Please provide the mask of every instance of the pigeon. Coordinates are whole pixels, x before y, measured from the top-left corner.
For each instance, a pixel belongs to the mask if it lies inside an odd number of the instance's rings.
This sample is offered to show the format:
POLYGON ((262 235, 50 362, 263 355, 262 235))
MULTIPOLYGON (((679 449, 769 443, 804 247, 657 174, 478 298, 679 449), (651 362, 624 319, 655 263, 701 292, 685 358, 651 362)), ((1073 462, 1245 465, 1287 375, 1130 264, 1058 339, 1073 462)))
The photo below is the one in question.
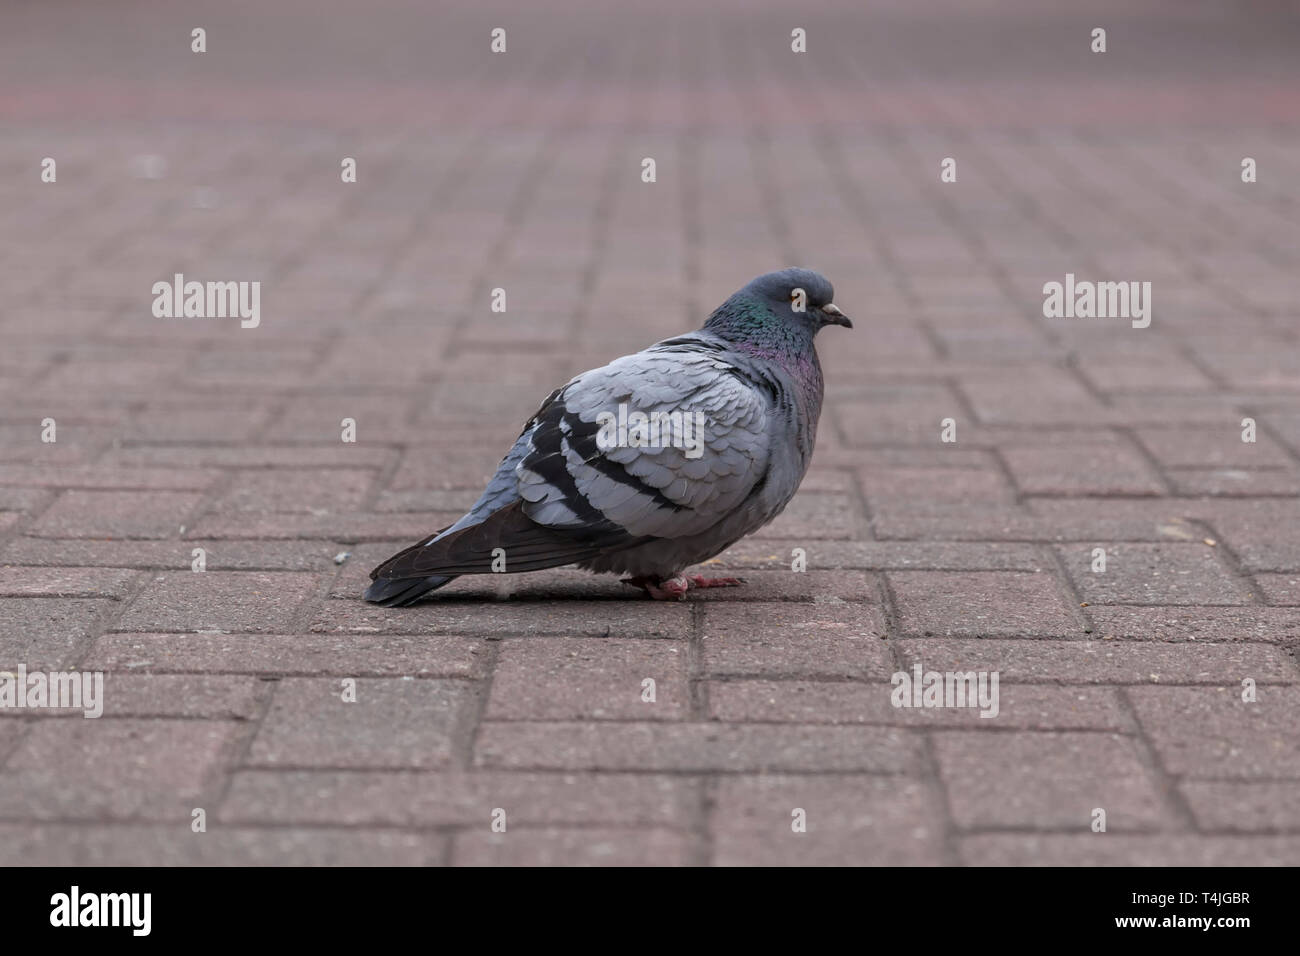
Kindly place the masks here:
POLYGON ((811 461, 823 395, 823 377, 813 337, 827 324, 852 328, 851 320, 834 304, 832 283, 814 271, 792 267, 756 278, 715 309, 701 330, 670 338, 581 374, 551 393, 529 420, 472 509, 459 520, 389 558, 373 570, 365 600, 386 606, 409 606, 460 575, 537 570, 572 564, 594 572, 626 574, 624 581, 657 599, 684 599, 689 589, 739 585, 741 579, 685 575, 685 570, 716 555, 778 516, 795 494, 811 461))

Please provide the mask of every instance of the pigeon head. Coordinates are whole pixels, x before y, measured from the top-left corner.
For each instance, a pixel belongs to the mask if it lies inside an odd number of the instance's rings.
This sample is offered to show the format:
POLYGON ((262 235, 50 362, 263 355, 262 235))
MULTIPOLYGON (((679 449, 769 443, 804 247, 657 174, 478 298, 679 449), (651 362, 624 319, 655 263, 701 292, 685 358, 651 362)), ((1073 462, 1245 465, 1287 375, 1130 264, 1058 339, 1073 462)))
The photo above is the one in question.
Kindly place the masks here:
POLYGON ((811 344, 812 337, 823 327, 832 324, 852 329, 852 322, 833 303, 833 287, 825 277, 814 271, 798 268, 791 268, 759 276, 734 294, 716 310, 704 328, 732 341, 783 341, 811 344))

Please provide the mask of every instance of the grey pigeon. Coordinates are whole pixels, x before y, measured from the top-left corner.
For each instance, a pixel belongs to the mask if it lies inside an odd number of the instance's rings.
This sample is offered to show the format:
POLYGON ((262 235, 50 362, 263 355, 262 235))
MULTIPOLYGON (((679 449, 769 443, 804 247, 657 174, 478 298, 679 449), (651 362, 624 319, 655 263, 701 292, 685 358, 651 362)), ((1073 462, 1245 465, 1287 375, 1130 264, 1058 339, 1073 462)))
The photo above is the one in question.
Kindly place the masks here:
POLYGON ((683 598, 691 587, 733 586, 741 581, 682 574, 687 567, 713 557, 778 516, 793 497, 811 461, 823 394, 823 378, 813 338, 824 325, 853 326, 834 304, 832 283, 816 272, 793 268, 760 276, 725 301, 699 331, 671 338, 580 375, 552 393, 530 419, 472 509, 459 520, 374 568, 364 599, 387 606, 407 606, 461 574, 532 571, 575 563, 591 571, 628 574, 627 582, 658 598, 683 598))

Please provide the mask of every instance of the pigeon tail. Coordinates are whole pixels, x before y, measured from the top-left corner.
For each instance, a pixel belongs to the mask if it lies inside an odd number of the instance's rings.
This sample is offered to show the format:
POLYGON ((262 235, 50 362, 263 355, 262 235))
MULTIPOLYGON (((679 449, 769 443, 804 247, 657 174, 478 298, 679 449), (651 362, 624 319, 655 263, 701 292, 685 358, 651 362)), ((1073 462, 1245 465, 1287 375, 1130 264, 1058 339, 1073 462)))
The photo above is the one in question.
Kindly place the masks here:
POLYGON ((403 607, 412 605, 430 592, 442 587, 454 579, 457 575, 435 575, 424 578, 380 579, 373 581, 364 594, 364 600, 387 607, 403 607))

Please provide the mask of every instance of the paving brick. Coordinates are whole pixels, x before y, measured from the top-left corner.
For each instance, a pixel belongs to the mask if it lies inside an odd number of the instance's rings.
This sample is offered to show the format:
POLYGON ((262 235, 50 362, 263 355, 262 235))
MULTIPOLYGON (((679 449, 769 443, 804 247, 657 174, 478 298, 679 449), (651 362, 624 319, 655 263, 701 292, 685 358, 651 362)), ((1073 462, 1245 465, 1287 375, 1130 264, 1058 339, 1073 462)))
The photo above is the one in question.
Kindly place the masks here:
POLYGON ((1280 496, 1293 497, 1300 496, 1300 473, 1290 470, 1276 468, 1243 470, 1232 468, 1198 469, 1191 468, 1168 469, 1166 473, 1177 494, 1190 496, 1203 495, 1250 497, 1257 496, 1280 496))
POLYGON ((117 622, 115 631, 233 631, 282 632, 289 628, 297 608, 316 587, 317 575, 286 572, 264 572, 178 571, 156 574, 117 622))
POLYGON ((1045 531, 1037 535, 1040 540, 1091 542, 1100 541, 1202 541, 1207 535, 1197 520, 1209 510, 1185 499, 1150 498, 1124 499, 1097 497, 1072 499, 1050 498, 1031 498, 1025 504, 1045 531))
POLYGON ((1224 541, 1233 551, 1246 571, 1300 571, 1300 541, 1293 532, 1297 505, 1294 500, 1269 498, 1239 499, 1220 498, 1185 502, 1183 511, 1196 516, 1213 538, 1224 541))
POLYGON ((536 410, 549 393, 549 389, 541 389, 531 384, 515 384, 507 382, 482 383, 481 387, 467 387, 466 383, 458 381, 443 382, 436 388, 433 400, 416 422, 427 426, 443 416, 473 418, 485 424, 485 439, 491 441, 492 433, 500 434, 500 439, 491 443, 497 454, 498 461, 528 417, 536 410), (516 430, 514 435, 508 434, 512 427, 516 430))
POLYGON ((885 619, 877 607, 868 604, 822 603, 810 605, 719 605, 705 609, 701 638, 702 669, 709 675, 757 675, 856 677, 887 678, 892 672, 885 636, 885 619))
POLYGON ((453 840, 452 865, 485 866, 669 866, 690 864, 693 840, 680 833, 659 829, 610 829, 584 828, 514 829, 504 833, 474 832, 457 835, 453 840))
POLYGON ((236 473, 229 489, 216 506, 225 514, 245 512, 307 512, 317 516, 356 510, 375 479, 372 473, 361 469, 323 469, 307 471, 295 476, 293 481, 286 481, 283 473, 276 470, 244 470, 236 473))
POLYGON ((184 469, 223 468, 300 468, 304 469, 356 467, 379 470, 394 456, 393 450, 368 447, 362 455, 356 445, 340 443, 327 445, 296 445, 274 444, 255 445, 135 444, 125 443, 106 454, 102 460, 111 470, 123 468, 177 468, 184 469))
POLYGON ((1259 574, 1254 577, 1254 582, 1268 604, 1277 605, 1295 606, 1300 605, 1300 574, 1259 574))
POLYGON ((36 466, 52 469, 70 465, 79 465, 95 459, 100 453, 106 439, 91 425, 46 414, 21 423, 0 422, 0 461, 7 465, 36 466), (41 440, 42 428, 40 424, 47 417, 53 417, 57 425, 56 441, 47 443, 41 440))
POLYGON ((1050 561, 1046 551, 1036 545, 1015 543, 994 542, 796 542, 788 539, 784 541, 742 540, 719 556, 720 566, 731 568, 757 568, 790 567, 792 548, 803 546, 810 573, 815 569, 828 568, 957 570, 1009 570, 1038 571, 1047 567, 1050 561))
POLYGON ((17 747, 20 740, 25 734, 28 724, 20 720, 0 720, 0 766, 3 766, 4 761, 13 749, 17 747))
POLYGON ((56 394, 76 391, 91 383, 98 389, 117 391, 129 389, 147 381, 155 387, 169 390, 177 384, 177 377, 181 370, 178 353, 167 354, 156 352, 151 355, 148 350, 139 350, 134 355, 119 352, 111 355, 96 356, 84 355, 71 357, 70 361, 57 367, 41 382, 44 388, 56 394))
POLYGON ((890 443, 926 445, 939 445, 942 419, 950 417, 957 419, 959 434, 963 425, 969 422, 962 405, 950 389, 942 385, 911 385, 867 386, 858 402, 839 401, 833 412, 836 421, 851 447, 890 443))
POLYGON ((637 640, 576 638, 512 638, 502 641, 484 719, 503 720, 579 720, 584 719, 681 720, 689 711, 688 649, 675 643, 637 640), (654 680, 654 702, 645 701, 645 680, 654 680))
MULTIPOLYGON (((237 720, 253 720, 258 714, 258 682, 255 678, 214 675, 163 675, 107 674, 104 678, 104 717, 180 717, 237 720)), ((82 671, 95 669, 82 665, 82 671)))
POLYGON ((91 491, 72 489, 64 492, 32 527, 32 534, 44 537, 102 537, 161 538, 176 537, 200 501, 201 495, 181 492, 159 491, 91 491))
POLYGON ((1068 373, 1058 369, 1038 368, 1026 365, 1019 368, 1014 380, 999 372, 984 380, 976 381, 969 378, 962 382, 963 391, 968 397, 979 421, 991 424, 1047 425, 1081 420, 1103 424, 1108 417, 1104 409, 1082 384, 1067 377, 1068 373))
POLYGON ((533 601, 484 603, 473 600, 433 599, 411 608, 388 609, 355 601, 327 601, 314 616, 309 626, 312 633, 458 634, 497 637, 516 635, 531 635, 663 638, 683 640, 690 634, 691 609, 689 601, 668 603, 635 598, 629 601, 533 601))
POLYGON ((172 827, 134 825, 109 827, 60 824, 0 824, 0 864, 14 866, 40 861, 43 865, 74 866, 435 866, 446 856, 445 838, 430 833, 405 833, 387 830, 304 828, 269 829, 262 827, 224 828, 210 827, 205 834, 192 834, 187 821, 172 827))
POLYGON ((941 467, 870 466, 859 471, 859 479, 866 499, 873 512, 888 511, 930 512, 948 510, 966 511, 974 504, 1009 505, 1015 502, 1015 492, 1000 471, 988 462, 981 469, 941 467))
POLYGON ((287 678, 278 685, 270 707, 246 758, 251 766, 391 768, 399 767, 430 768, 446 766, 451 760, 454 734, 460 714, 470 697, 469 687, 460 681, 357 678, 354 702, 343 702, 344 687, 342 679, 287 678))
POLYGON ((900 625, 904 633, 943 636, 1075 636, 1083 631, 1082 625, 1069 610, 1061 590, 1051 574, 967 572, 897 571, 887 573, 888 584, 897 599, 900 625))
POLYGON ((1217 778, 1300 777, 1300 737, 1294 732, 1300 717, 1300 687, 1257 688, 1255 703, 1243 703, 1240 682, 1225 675, 1224 687, 1136 687, 1129 691, 1138 717, 1170 774, 1217 778))
POLYGON ((71 719, 43 720, 35 723, 9 758, 0 779, 0 816, 7 818, 95 820, 99 819, 188 820, 192 809, 211 798, 216 777, 230 747, 236 724, 227 721, 140 719, 71 719))
MULTIPOLYGON (((811 463, 799 487, 800 492, 808 492, 854 494, 856 487, 856 483, 852 474, 845 470, 827 464, 823 466, 819 460, 811 463)), ((825 444, 830 445, 828 440, 825 444)))
POLYGON ((1100 390, 1106 392, 1129 391, 1173 391, 1211 390, 1213 386, 1209 378, 1192 363, 1175 354, 1164 353, 1138 356, 1121 356, 1106 354, 1080 357, 1078 365, 1082 374, 1100 390))
POLYGON ((803 491, 796 495, 784 511, 769 524, 753 534, 756 539, 798 537, 824 540, 855 538, 854 523, 859 517, 859 509, 855 498, 848 494, 811 492, 803 491))
POLYGON ((18 538, 0 551, 0 555, 8 564, 30 566, 72 566, 176 570, 192 568, 194 548, 204 548, 207 571, 242 570, 324 570, 335 568, 334 557, 345 547, 327 542, 286 541, 282 542, 193 540, 189 541, 75 540, 56 540, 33 538, 18 538))
POLYGON ((187 533, 192 537, 235 540, 246 539, 287 539, 299 541, 306 539, 352 542, 378 539, 387 540, 401 537, 418 538, 435 529, 445 527, 460 517, 460 513, 443 513, 412 515, 402 514, 381 515, 351 512, 298 514, 260 513, 254 515, 233 513, 227 514, 213 514, 199 519, 187 533))
POLYGON ((495 471, 503 455, 517 435, 526 415, 535 410, 547 393, 544 388, 537 390, 530 403, 524 402, 519 408, 529 407, 529 411, 516 414, 519 420, 512 435, 509 428, 500 429, 500 440, 495 442, 480 430, 470 441, 456 441, 456 435, 449 436, 449 444, 445 446, 409 446, 403 452, 400 463, 389 483, 389 490, 394 492, 465 489, 480 492, 495 471))
POLYGON ((1294 388, 1295 378, 1293 357, 1288 349, 1266 341, 1256 341, 1256 348, 1251 350, 1236 348, 1230 350, 1208 349, 1197 349, 1197 355, 1206 366, 1226 380, 1232 388, 1294 388))
POLYGON ((1296 866, 1300 859, 1300 837, 1218 837, 1195 834, 1182 835, 1096 834, 1090 832, 1083 835, 1026 834, 972 836, 960 840, 960 855, 965 864, 977 866, 1132 866, 1165 867, 1296 866))
POLYGON ((469 511, 477 499, 481 489, 427 489, 396 491, 382 490, 373 504, 373 510, 377 512, 427 512, 456 511, 462 513, 469 511))
POLYGON ((44 505, 53 498, 55 491, 37 487, 22 487, 0 486, 0 512, 18 512, 33 513, 39 509, 43 510, 44 505))
POLYGON ((1017 486, 1024 494, 1063 495, 1161 495, 1166 486, 1137 451, 1120 442, 1080 442, 1066 447, 1005 447, 1000 450, 1017 486))
POLYGON ((1177 828, 1177 818, 1163 802, 1132 738, 1106 733, 1016 732, 997 734, 947 731, 934 734, 935 752, 954 818, 959 828, 1016 827, 1043 829, 1078 828, 1080 832, 1089 833, 1095 808, 1105 809, 1107 831, 1177 828))
POLYGON ((909 669, 919 662, 928 670, 998 670, 1002 682, 1032 683, 1050 681, 1085 684, 1223 684, 1226 675, 1253 676, 1258 683, 1300 683, 1300 669, 1284 649, 1266 644, 1155 643, 1098 639, 1067 642, 977 639, 955 640, 930 638, 900 642, 899 649, 903 667, 909 669))
POLYGON ((1183 605, 1234 605, 1251 603, 1250 589, 1224 566, 1216 549, 1202 543, 1160 544, 1121 543, 1112 545, 1100 541, 1097 546, 1105 551, 1104 571, 1094 571, 1094 548, 1083 546, 1057 547, 1071 579, 1084 601, 1093 604, 1183 605))
POLYGON ((14 667, 25 663, 29 670, 63 669, 74 660, 80 649, 98 627, 98 622, 113 604, 104 600, 48 598, 35 599, 0 598, 0 663, 0 667, 14 667))
POLYGON ((1266 434, 1257 434, 1255 442, 1242 442, 1242 416, 1226 414, 1220 427, 1180 427, 1138 428, 1134 433, 1155 458, 1165 467, 1222 467, 1240 469, 1292 465, 1291 460, 1283 448, 1266 434))
POLYGON ((84 665, 96 669, 158 673, 213 672, 287 676, 392 677, 479 677, 486 656, 485 641, 465 637, 340 634, 336 635, 166 634, 121 633, 104 635, 96 640, 87 654, 84 665))
MULTIPOLYGON (((959 446, 953 443, 929 441, 923 445, 878 445, 871 448, 868 460, 873 467, 930 469, 932 468, 982 470, 990 466, 991 461, 987 448, 959 446)), ((821 434, 827 430, 823 425, 819 433, 814 467, 847 469, 856 472, 864 467, 863 452, 855 449, 828 447, 821 434)), ((830 407, 837 407, 840 389, 831 389, 825 397, 830 407)))
POLYGON ((1300 781, 1263 781, 1253 782, 1186 780, 1180 784, 1179 789, 1201 828, 1208 831, 1252 832, 1293 831, 1300 829, 1300 781))
MULTIPOLYGON (((104 674, 101 695, 96 701, 99 712, 94 719, 101 717, 184 717, 233 720, 252 720, 257 714, 257 680, 249 677, 171 675, 153 676, 122 674, 104 674)), ((79 701, 76 707, 16 708, 0 708, 0 718, 40 717, 55 716, 85 719, 88 702, 79 701)), ((76 672, 94 673, 97 667, 83 665, 76 672)))
POLYGON ((1300 413, 1294 410, 1276 409, 1268 412, 1260 416, 1260 421, 1266 424, 1273 433, 1278 435, 1294 453, 1300 455, 1300 413))
POLYGON ((418 827, 447 826, 489 827, 495 808, 505 809, 507 827, 560 825, 684 827, 700 802, 699 783, 685 776, 657 774, 534 773, 514 771, 419 771, 247 770, 236 773, 219 815, 223 823, 327 824, 418 827))
POLYGON ((873 727, 839 727, 795 725, 735 725, 658 723, 488 722, 481 726, 476 747, 476 765, 490 768, 682 771, 848 771, 901 772, 915 768, 918 760, 917 743, 903 732, 873 727))
POLYGON ((1269 641, 1282 643, 1300 636, 1300 613, 1296 609, 1283 607, 1116 607, 1095 606, 1085 609, 1093 624, 1093 633, 1108 638, 1136 638, 1146 640, 1179 641, 1269 641))
POLYGON ((192 442, 196 441, 235 442, 250 440, 264 425, 268 416, 265 410, 253 407, 236 410, 229 408, 204 408, 158 406, 142 410, 133 417, 123 436, 127 440, 150 442, 192 442))
POLYGON ((710 816, 715 864, 725 866, 812 865, 816 866, 933 865, 944 863, 943 835, 944 823, 940 801, 927 785, 917 780, 855 775, 769 775, 730 777, 718 782, 710 816), (793 830, 795 809, 803 810, 803 833, 793 830))
POLYGON ((910 513, 874 515, 872 525, 876 537, 882 540, 922 541, 1025 542, 1091 541, 1100 537, 1109 540, 1159 541, 1168 537, 1161 522, 1139 518, 1111 515, 1093 518, 1075 504, 1079 499, 1029 499, 1024 508, 983 509, 976 512, 958 512, 930 515, 910 513), (1037 512, 1050 511, 1058 512, 1046 516, 1037 512))
POLYGON ((905 726, 955 726, 979 729, 984 723, 990 727, 1028 729, 1103 729, 1129 731, 1134 727, 1114 689, 1002 684, 999 676, 997 714, 983 718, 979 706, 961 708, 893 707, 894 684, 838 681, 713 681, 707 686, 711 717, 728 722, 768 722, 878 724, 905 726))
POLYGON ((61 568, 0 566, 0 596, 15 597, 99 597, 120 599, 128 595, 138 572, 120 568, 61 568))
MULTIPOLYGON (((401 412, 411 402, 391 395, 336 394, 324 396, 308 405, 290 405, 285 412, 265 433, 266 440, 274 442, 321 444, 340 441, 342 432, 341 422, 347 417, 356 421, 356 438, 359 445, 414 440, 420 436, 401 412)), ((354 354, 349 362, 347 355, 333 366, 329 373, 337 377, 342 372, 361 378, 366 387, 374 387, 376 380, 392 369, 392 363, 388 363, 388 369, 378 375, 357 362, 354 354)), ((345 349, 354 350, 357 344, 354 339, 345 343, 345 349)), ((382 384, 391 386, 393 382, 385 377, 382 384)))

